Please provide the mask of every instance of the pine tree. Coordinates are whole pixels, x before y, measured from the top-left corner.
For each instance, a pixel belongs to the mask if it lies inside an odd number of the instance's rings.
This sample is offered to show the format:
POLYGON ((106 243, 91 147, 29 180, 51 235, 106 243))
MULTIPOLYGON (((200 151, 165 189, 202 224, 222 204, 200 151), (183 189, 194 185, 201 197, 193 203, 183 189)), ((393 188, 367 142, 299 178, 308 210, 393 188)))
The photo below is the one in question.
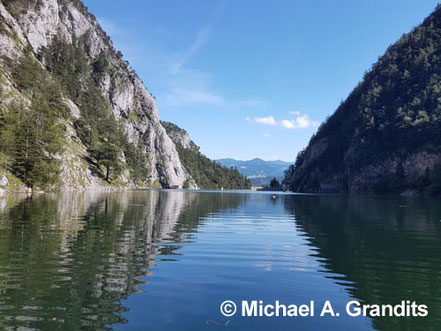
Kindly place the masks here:
POLYGON ((273 188, 279 188, 280 186, 280 184, 278 180, 274 177, 271 181, 270 183, 270 187, 273 188))

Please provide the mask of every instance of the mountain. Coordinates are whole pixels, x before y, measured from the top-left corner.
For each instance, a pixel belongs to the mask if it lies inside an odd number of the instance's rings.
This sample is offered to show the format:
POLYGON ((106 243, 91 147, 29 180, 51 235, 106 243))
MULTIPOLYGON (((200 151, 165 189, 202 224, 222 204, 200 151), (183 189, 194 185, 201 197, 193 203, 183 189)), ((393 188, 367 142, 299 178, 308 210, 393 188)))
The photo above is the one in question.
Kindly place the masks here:
POLYGON ((215 161, 228 168, 237 168, 241 174, 252 180, 253 186, 264 186, 268 185, 272 178, 276 177, 280 182, 284 177, 284 172, 292 163, 281 161, 265 161, 261 159, 257 158, 251 160, 245 161, 241 161, 228 158, 226 159, 220 159, 215 161))
POLYGON ((160 122, 155 100, 120 52, 115 49, 110 39, 80 0, 1 0, 0 7, 0 184, 13 183, 15 188, 54 189, 84 189, 107 188, 112 186, 129 187, 160 187, 187 186, 197 189, 198 183, 190 174, 193 170, 185 167, 181 161, 176 146, 160 122))
MULTIPOLYGON (((180 158, 185 168, 188 169, 190 174, 200 188, 209 189, 247 189, 251 187, 251 182, 248 180, 235 169, 226 168, 204 156, 200 151, 200 148, 192 141, 187 132, 171 122, 161 122, 161 123, 175 144, 180 158)), ((190 183, 186 181, 185 186, 188 186, 190 183)))
POLYGON ((338 184, 350 192, 374 191, 379 192, 427 191, 433 194, 441 193, 441 81, 441 9, 439 5, 434 12, 419 26, 392 45, 364 77, 358 85, 311 139, 309 144, 297 157, 295 164, 289 170, 283 183, 293 191, 315 192, 319 190, 320 184, 338 184))

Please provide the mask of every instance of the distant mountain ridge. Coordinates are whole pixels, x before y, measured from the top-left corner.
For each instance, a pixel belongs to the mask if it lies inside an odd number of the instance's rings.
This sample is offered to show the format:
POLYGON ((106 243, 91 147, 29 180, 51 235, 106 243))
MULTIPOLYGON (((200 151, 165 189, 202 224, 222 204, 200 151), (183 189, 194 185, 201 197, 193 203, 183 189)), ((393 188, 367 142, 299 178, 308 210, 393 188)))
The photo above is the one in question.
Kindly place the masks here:
POLYGON ((264 186, 268 184, 272 178, 276 177, 280 182, 284 177, 284 173, 292 163, 279 160, 275 161, 267 161, 257 158, 250 160, 245 161, 233 159, 229 158, 215 160, 215 161, 226 167, 231 168, 237 168, 240 173, 250 179, 252 180, 253 186, 264 186))
MULTIPOLYGON (((199 188, 206 189, 249 189, 252 182, 237 170, 230 167, 225 167, 218 163, 211 160, 201 153, 199 147, 191 139, 187 132, 175 124, 161 120, 161 125, 165 128, 168 135, 175 144, 180 158, 184 166, 189 172, 192 178, 197 184, 199 188)), ((193 183, 189 181, 183 184, 190 187, 193 183)))

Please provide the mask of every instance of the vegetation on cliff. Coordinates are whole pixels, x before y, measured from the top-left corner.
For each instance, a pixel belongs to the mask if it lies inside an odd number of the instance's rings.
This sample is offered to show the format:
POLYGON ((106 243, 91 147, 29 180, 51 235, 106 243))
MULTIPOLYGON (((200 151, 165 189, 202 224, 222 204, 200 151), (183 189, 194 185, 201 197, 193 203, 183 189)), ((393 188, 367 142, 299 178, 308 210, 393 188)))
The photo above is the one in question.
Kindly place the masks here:
POLYGON ((240 173, 236 168, 227 168, 222 166, 218 163, 209 159, 199 151, 199 147, 189 138, 187 132, 171 122, 162 122, 162 124, 166 130, 168 135, 174 140, 181 160, 184 166, 188 171, 199 187, 205 189, 247 189, 251 188, 251 181, 242 175, 240 173))
POLYGON ((87 149, 89 157, 88 161, 95 172, 105 180, 111 183, 118 178, 124 166, 121 160, 125 160, 135 182, 147 182, 145 153, 129 142, 122 128, 112 115, 108 101, 102 96, 97 85, 97 76, 106 69, 104 57, 100 57, 96 62, 89 64, 80 45, 69 45, 62 42, 54 42, 51 46, 41 51, 40 60, 47 65, 45 69, 33 56, 26 56, 17 63, 11 61, 7 62, 13 73, 12 77, 16 88, 31 100, 29 105, 16 103, 0 107, 0 158, 3 162, 4 167, 30 187, 36 185, 42 188, 57 184, 60 167, 59 157, 63 150, 65 126, 62 121, 72 121, 77 134, 87 149), (73 118, 65 103, 65 97, 69 97, 78 106, 80 113, 78 118, 73 118))
MULTIPOLYGON (((305 150, 299 153, 295 164, 287 173, 285 184, 295 191, 317 191, 320 183, 330 182, 342 184, 349 190, 363 191, 370 190, 396 192, 419 187, 423 181, 435 181, 436 173, 434 167, 441 159, 441 148, 439 144, 441 137, 441 7, 439 7, 420 25, 392 45, 365 76, 361 82, 328 120, 324 122, 305 150)), ((423 184, 431 187, 434 182, 423 184)))
POLYGON ((100 76, 105 72, 112 70, 105 54, 101 54, 93 63, 89 63, 85 54, 79 43, 75 41, 70 45, 60 41, 54 41, 51 46, 42 50, 41 57, 47 68, 58 80, 64 92, 80 108, 80 116, 74 120, 74 127, 78 136, 86 147, 91 157, 90 161, 95 165, 95 170, 107 181, 118 177, 123 169, 122 159, 126 160, 133 178, 138 183, 147 182, 147 163, 145 159, 145 152, 128 142, 128 139, 122 128, 112 115, 109 102, 103 97, 99 87, 100 76))
POLYGON ((194 181, 183 166, 175 146, 166 135, 159 121, 157 108, 153 97, 119 51, 115 49, 110 39, 80 0, 1 0, 0 5, 0 127, 0 161, 3 171, 18 177, 26 186, 39 188, 94 189, 112 186, 182 186, 186 179, 193 188, 194 181))
MULTIPOLYGON (((0 105, 0 160, 3 169, 9 171, 30 187, 34 185, 45 187, 57 183, 59 171, 59 161, 56 154, 62 150, 63 142, 63 124, 59 119, 66 118, 68 112, 63 102, 58 86, 50 78, 46 71, 32 57, 24 57, 13 70, 13 76, 16 86, 29 98, 30 103, 13 103, 7 106, 0 105)), ((0 98, 7 97, 5 91, 0 91, 0 98)))

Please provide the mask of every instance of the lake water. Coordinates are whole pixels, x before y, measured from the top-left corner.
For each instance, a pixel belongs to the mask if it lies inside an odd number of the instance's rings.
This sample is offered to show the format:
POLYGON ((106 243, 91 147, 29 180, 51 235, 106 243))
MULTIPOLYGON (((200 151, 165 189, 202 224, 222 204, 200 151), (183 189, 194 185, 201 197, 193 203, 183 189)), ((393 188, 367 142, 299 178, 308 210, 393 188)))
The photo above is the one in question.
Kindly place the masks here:
POLYGON ((90 329, 147 330, 439 330, 441 326, 441 202, 437 200, 390 197, 293 195, 237 192, 136 191, 121 193, 104 193, 92 192, 0 197, 0 329, 32 328, 50 330, 90 329), (225 317, 218 311, 223 300, 231 300, 239 304, 244 300, 261 300, 265 303, 302 304, 313 300, 318 308, 329 299, 334 309, 343 313, 338 317, 241 317, 239 311, 234 317, 225 317), (350 317, 344 314, 346 303, 352 299, 369 304, 396 304, 405 299, 428 305, 429 314, 426 318, 381 317, 350 317))

